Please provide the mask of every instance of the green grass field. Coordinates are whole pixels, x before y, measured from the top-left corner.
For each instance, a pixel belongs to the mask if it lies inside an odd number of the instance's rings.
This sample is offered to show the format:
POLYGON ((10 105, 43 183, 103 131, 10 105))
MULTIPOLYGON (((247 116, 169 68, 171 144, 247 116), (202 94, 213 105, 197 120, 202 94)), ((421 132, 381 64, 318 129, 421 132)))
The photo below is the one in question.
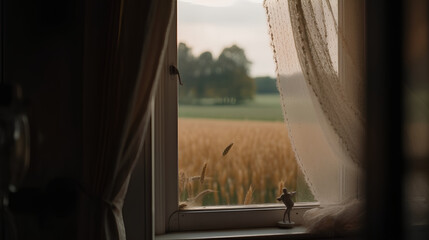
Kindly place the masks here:
POLYGON ((239 105, 179 105, 179 117, 184 118, 202 118, 223 119, 246 120, 271 121, 283 121, 283 116, 280 98, 279 94, 265 94, 263 95, 256 95, 253 100, 239 105))

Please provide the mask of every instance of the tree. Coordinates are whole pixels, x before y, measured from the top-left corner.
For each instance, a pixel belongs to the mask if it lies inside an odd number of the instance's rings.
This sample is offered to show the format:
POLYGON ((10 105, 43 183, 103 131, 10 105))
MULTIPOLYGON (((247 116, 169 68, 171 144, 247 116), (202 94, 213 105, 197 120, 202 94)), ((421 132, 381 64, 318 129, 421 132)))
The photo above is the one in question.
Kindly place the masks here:
POLYGON ((198 79, 195 85, 195 89, 197 101, 204 97, 207 97, 208 93, 208 89, 210 86, 210 81, 213 75, 214 60, 212 55, 211 52, 205 51, 207 52, 204 52, 199 56, 196 64, 197 68, 195 77, 198 79))
POLYGON ((212 53, 207 51, 202 53, 196 58, 192 53, 192 49, 182 42, 178 47, 178 65, 184 85, 179 88, 179 101, 182 103, 201 103, 201 98, 208 98, 219 99, 221 104, 236 104, 252 98, 255 92, 255 84, 253 79, 249 77, 248 72, 249 72, 250 62, 247 58, 243 49, 235 45, 224 49, 217 59, 214 59, 212 53))
POLYGON ((266 77, 257 77, 255 78, 256 90, 257 93, 260 94, 279 93, 277 86, 276 79, 268 76, 264 76, 266 77))
POLYGON ((255 85, 253 79, 248 75, 250 63, 245 54, 244 50, 236 45, 224 49, 221 53, 217 61, 215 69, 215 79, 218 86, 218 96, 220 97, 223 104, 236 104, 248 99, 252 99, 255 92, 255 85))
POLYGON ((180 72, 181 77, 183 80, 184 84, 183 88, 182 85, 179 89, 180 100, 185 102, 190 100, 194 97, 193 90, 196 81, 195 77, 195 70, 196 70, 195 66, 196 60, 192 53, 192 49, 184 43, 179 43, 178 50, 178 68, 180 72))

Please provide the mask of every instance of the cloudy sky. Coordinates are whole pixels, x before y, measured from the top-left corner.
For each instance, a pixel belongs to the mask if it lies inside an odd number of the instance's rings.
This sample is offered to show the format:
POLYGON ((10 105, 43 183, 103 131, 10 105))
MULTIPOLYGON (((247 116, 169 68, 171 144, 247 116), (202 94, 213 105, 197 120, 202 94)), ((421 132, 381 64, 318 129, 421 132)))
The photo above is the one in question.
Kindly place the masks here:
POLYGON ((275 67, 268 31, 268 27, 266 19, 265 10, 262 4, 263 0, 178 0, 178 41, 183 42, 192 47, 194 55, 198 55, 204 51, 211 51, 217 57, 223 48, 236 44, 244 49, 248 58, 252 63, 250 72, 252 77, 268 75, 275 77, 275 67))

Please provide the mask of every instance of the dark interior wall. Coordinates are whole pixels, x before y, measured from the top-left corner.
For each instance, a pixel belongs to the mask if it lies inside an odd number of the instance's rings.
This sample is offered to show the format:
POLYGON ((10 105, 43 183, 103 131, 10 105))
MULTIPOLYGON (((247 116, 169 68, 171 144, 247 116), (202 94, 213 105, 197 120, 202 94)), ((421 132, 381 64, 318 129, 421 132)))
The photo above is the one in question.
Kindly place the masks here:
POLYGON ((83 54, 83 4, 84 0, 63 0, 59 1, 51 0, 36 1, 30 0, 3 0, 4 68, 4 79, 6 83, 18 84, 22 87, 25 110, 29 119, 31 138, 31 160, 29 172, 23 185, 18 192, 11 197, 11 208, 15 214, 17 231, 20 239, 75 239, 76 218, 73 209, 73 199, 68 196, 73 193, 73 186, 79 178, 79 172, 82 156, 82 76, 83 54), (63 179, 59 185, 59 178, 63 179), (63 196, 67 201, 62 201, 63 196))

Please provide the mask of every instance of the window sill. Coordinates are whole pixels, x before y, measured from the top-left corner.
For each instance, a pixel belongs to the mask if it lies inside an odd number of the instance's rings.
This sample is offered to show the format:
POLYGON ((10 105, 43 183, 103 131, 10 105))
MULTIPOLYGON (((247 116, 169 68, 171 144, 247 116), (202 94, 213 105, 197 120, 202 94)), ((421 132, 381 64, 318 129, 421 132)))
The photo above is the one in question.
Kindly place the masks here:
POLYGON ((165 234, 156 236, 155 240, 169 240, 173 239, 177 240, 184 239, 196 240, 197 239, 293 239, 308 239, 314 237, 314 236, 306 232, 306 228, 302 226, 298 226, 291 229, 271 228, 257 228, 249 229, 227 230, 205 231, 192 231, 172 233, 165 234))
MULTIPOLYGON (((170 217, 167 232, 205 231, 233 229, 256 229, 273 227, 277 226, 277 221, 281 219, 285 212, 285 207, 280 204, 265 204, 259 205, 234 206, 220 206, 202 207, 179 211, 175 213, 170 217)), ((320 205, 316 202, 310 203, 297 203, 291 211, 292 220, 298 225, 302 225, 303 221, 303 216, 306 211, 320 205)))

